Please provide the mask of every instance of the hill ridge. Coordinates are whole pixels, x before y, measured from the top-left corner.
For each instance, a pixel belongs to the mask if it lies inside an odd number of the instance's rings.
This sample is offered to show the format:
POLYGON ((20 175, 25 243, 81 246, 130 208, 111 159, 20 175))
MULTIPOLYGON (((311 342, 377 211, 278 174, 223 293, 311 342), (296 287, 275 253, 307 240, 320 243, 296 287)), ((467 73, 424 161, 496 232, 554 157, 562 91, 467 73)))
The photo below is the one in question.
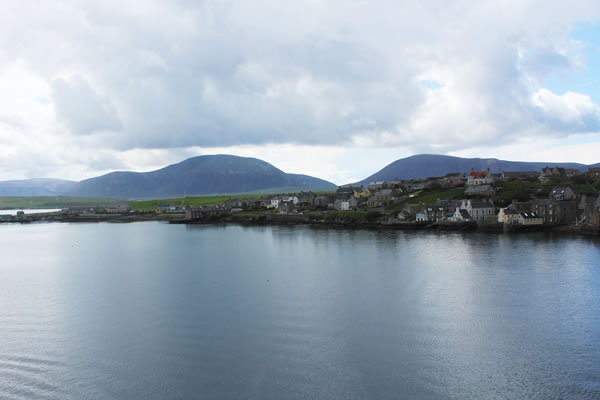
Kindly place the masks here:
POLYGON ((583 172, 590 168, 599 164, 588 165, 577 163, 538 162, 510 161, 493 158, 465 158, 447 155, 425 154, 419 154, 396 160, 368 177, 356 183, 361 184, 367 184, 374 181, 388 181, 396 179, 411 179, 443 176, 448 173, 457 172, 469 172, 471 168, 478 170, 483 170, 489 167, 491 172, 496 173, 504 171, 508 172, 530 170, 540 171, 540 169, 547 166, 552 167, 557 166, 565 168, 577 168, 583 172))
POLYGON ((192 157, 153 171, 143 172, 118 171, 81 181, 66 194, 82 197, 103 197, 129 199, 137 199, 160 198, 203 195, 230 194, 253 192, 285 187, 300 190, 330 190, 336 187, 333 183, 307 175, 287 174, 266 161, 251 157, 218 154, 192 157))

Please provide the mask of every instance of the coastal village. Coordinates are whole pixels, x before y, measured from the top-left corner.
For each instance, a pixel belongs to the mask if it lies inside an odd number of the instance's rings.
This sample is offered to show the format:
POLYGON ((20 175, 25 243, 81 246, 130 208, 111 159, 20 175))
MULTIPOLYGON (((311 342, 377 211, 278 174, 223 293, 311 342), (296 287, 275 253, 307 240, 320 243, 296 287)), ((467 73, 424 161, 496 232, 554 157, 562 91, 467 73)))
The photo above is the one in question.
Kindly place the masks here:
POLYGON ((596 229, 600 228, 600 168, 591 168, 583 173, 578 170, 547 166, 540 171, 525 171, 493 173, 487 170, 464 173, 449 173, 442 177, 372 182, 366 185, 349 185, 339 187, 335 193, 318 193, 306 192, 257 198, 231 198, 221 205, 185 209, 187 221, 202 221, 229 214, 243 214, 249 211, 263 210, 270 221, 308 221, 317 220, 345 222, 367 222, 390 226, 475 227, 480 229, 527 230, 575 226, 596 229))
POLYGON ((118 202, 102 207, 71 207, 54 214, 35 217, 21 213, 15 216, 0 216, 0 222, 32 222, 37 220, 78 221, 104 221, 127 222, 143 220, 163 220, 172 223, 204 223, 225 222, 258 223, 301 223, 408 228, 471 229, 494 231, 524 231, 528 230, 565 229, 597 234, 600 230, 600 168, 590 168, 586 172, 556 167, 546 167, 539 171, 525 171, 493 173, 489 170, 449 173, 444 176, 406 180, 377 181, 364 185, 347 185, 339 187, 335 192, 305 192, 271 195, 221 196, 223 201, 205 205, 185 204, 189 198, 159 201, 146 206, 144 202, 118 202))

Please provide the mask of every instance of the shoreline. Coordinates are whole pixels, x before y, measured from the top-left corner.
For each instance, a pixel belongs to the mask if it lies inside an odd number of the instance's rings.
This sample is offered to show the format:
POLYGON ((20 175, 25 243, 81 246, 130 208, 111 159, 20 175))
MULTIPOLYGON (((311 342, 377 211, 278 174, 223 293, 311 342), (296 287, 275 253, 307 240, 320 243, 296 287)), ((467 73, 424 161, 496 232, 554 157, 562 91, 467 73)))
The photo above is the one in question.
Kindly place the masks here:
POLYGON ((247 226, 279 226, 304 225, 314 227, 352 229, 419 231, 426 231, 437 232, 444 231, 490 233, 501 234, 515 234, 533 232, 559 232, 582 236, 600 237, 600 227, 585 225, 531 225, 527 226, 517 225, 505 225, 497 223, 479 224, 472 222, 391 222, 341 219, 328 220, 320 215, 310 214, 268 214, 252 217, 242 217, 234 215, 214 216, 210 218, 189 220, 182 215, 172 215, 144 213, 124 214, 69 215, 50 213, 48 214, 32 214, 20 217, 14 216, 0 220, 0 224, 59 223, 125 223, 157 221, 172 224, 195 225, 206 225, 233 224, 247 226))
POLYGON ((313 220, 297 221, 274 220, 251 218, 244 219, 220 218, 206 220, 191 220, 181 219, 169 221, 170 224, 199 225, 233 224, 247 226, 286 226, 301 225, 313 227, 349 229, 391 230, 406 231, 453 232, 470 232, 500 234, 515 234, 537 232, 553 232, 596 237, 600 237, 600 227, 586 226, 544 225, 533 225, 527 226, 495 224, 478 224, 474 222, 459 223, 445 222, 437 222, 433 223, 425 222, 389 223, 340 220, 336 221, 313 220))

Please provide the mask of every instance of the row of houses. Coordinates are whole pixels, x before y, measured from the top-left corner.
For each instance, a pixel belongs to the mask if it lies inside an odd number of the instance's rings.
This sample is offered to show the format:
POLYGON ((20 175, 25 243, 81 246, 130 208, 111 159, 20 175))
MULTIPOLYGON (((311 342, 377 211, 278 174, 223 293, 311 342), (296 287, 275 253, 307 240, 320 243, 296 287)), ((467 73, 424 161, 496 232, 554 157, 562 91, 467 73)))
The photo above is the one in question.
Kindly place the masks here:
POLYGON ((428 206, 416 204, 409 205, 397 216, 400 221, 413 220, 419 222, 440 222, 444 221, 453 222, 475 222, 478 224, 492 224, 497 222, 506 224, 533 225, 539 225, 544 223, 544 219, 536 213, 531 211, 518 211, 510 208, 506 209, 500 209, 500 213, 496 214, 496 208, 493 203, 476 201, 469 199, 454 201, 439 201, 433 206, 428 206), (410 217, 414 214, 414 218, 410 217))
MULTIPOLYGON (((372 182, 365 186, 360 185, 356 186, 349 185, 338 188, 337 194, 353 194, 357 199, 369 197, 378 191, 387 189, 390 190, 400 191, 405 193, 424 189, 433 184, 438 184, 444 187, 451 187, 465 185, 468 187, 476 187, 471 191, 475 192, 479 186, 485 186, 485 189, 479 190, 489 190, 491 184, 497 181, 525 181, 535 179, 545 182, 566 180, 582 173, 577 169, 572 169, 556 167, 544 167, 541 172, 535 171, 503 171, 499 173, 492 173, 489 168, 481 171, 476 171, 473 169, 467 173, 453 172, 455 173, 447 173, 444 177, 415 179, 407 180, 395 180, 388 182, 382 181, 372 182)), ((593 179, 600 178, 600 168, 590 167, 587 173, 593 179)), ((473 193, 472 194, 479 195, 479 193, 473 193)))
POLYGON ((549 197, 544 199, 534 199, 524 202, 513 201, 508 207, 497 209, 492 200, 484 200, 473 198, 458 200, 438 200, 435 205, 413 204, 407 204, 396 218, 401 221, 438 222, 444 221, 457 222, 475 222, 479 224, 494 223, 501 223, 509 225, 561 225, 582 224, 600 226, 600 195, 579 195, 569 187, 556 187, 550 193, 549 197))
POLYGON ((336 198, 333 204, 333 208, 340 211, 355 210, 367 208, 373 208, 384 207, 400 201, 406 197, 401 193, 405 192, 398 180, 390 183, 384 182, 374 182, 366 186, 361 185, 340 187, 336 193, 336 198))
POLYGON ((329 197, 326 195, 309 192, 302 192, 297 194, 283 195, 273 195, 260 198, 239 198, 229 199, 224 203, 224 207, 228 209, 274 209, 284 213, 288 213, 295 212, 299 210, 308 210, 318 208, 326 208, 332 206, 329 197))
MULTIPOLYGON (((365 186, 346 186, 342 187, 346 192, 359 191, 366 192, 368 189, 371 193, 383 189, 400 189, 407 192, 421 190, 432 184, 438 184, 444 187, 451 187, 464 185, 469 186, 475 186, 490 185, 497 181, 524 181, 534 179, 538 179, 543 182, 558 181, 580 175, 580 171, 576 169, 568 169, 556 167, 552 168, 544 167, 541 172, 535 171, 504 171, 497 173, 492 173, 488 167, 486 170, 478 171, 472 169, 467 173, 462 173, 458 172, 448 173, 444 177, 430 178, 425 178, 406 180, 396 180, 388 182, 382 181, 372 182, 365 186)), ((600 178, 600 168, 589 168, 587 174, 594 178, 600 178)))
POLYGON ((399 221, 436 222, 448 221, 453 222, 465 222, 490 223, 495 221, 496 215, 496 208, 493 203, 485 201, 478 201, 470 199, 463 199, 461 200, 438 200, 435 205, 428 206, 423 204, 407 204, 402 211, 396 216, 399 221))
MULTIPOLYGON (((523 180, 538 179, 541 183, 554 182, 558 182, 566 180, 582 174, 580 170, 572 168, 551 167, 545 166, 540 172, 534 171, 503 171, 500 173, 491 173, 489 168, 483 171, 477 171, 471 170, 464 183, 468 186, 488 185, 498 180, 506 181, 517 180, 523 180)), ((587 172, 588 176, 593 179, 600 178, 600 168, 590 167, 587 172)))

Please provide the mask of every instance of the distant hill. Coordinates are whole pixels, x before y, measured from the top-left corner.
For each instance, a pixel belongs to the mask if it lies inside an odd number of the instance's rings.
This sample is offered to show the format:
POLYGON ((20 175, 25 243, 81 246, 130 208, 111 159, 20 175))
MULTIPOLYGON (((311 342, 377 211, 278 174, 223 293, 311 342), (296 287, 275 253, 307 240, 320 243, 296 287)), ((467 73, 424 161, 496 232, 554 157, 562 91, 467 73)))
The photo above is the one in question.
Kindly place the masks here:
POLYGON ((583 172, 588 170, 588 166, 577 163, 533 162, 520 162, 500 160, 491 158, 464 158, 442 155, 422 154, 400 159, 393 162, 379 171, 358 183, 367 184, 374 181, 388 181, 396 179, 410 179, 443 176, 448 173, 455 172, 468 172, 472 168, 476 170, 484 170, 490 167, 490 171, 498 173, 502 171, 530 171, 534 170, 539 171, 546 166, 557 166, 565 168, 577 168, 583 172))
POLYGON ((41 178, 39 179, 16 180, 4 181, 0 181, 0 196, 49 196, 60 195, 71 189, 78 182, 65 180, 46 178, 41 178))
POLYGON ((115 172, 82 181, 71 188, 66 194, 71 196, 131 199, 149 199, 215 194, 229 194, 264 191, 330 190, 337 188, 334 184, 311 176, 285 173, 267 162, 258 159, 226 155, 209 155, 191 158, 155 171, 142 173, 132 172, 115 172))

